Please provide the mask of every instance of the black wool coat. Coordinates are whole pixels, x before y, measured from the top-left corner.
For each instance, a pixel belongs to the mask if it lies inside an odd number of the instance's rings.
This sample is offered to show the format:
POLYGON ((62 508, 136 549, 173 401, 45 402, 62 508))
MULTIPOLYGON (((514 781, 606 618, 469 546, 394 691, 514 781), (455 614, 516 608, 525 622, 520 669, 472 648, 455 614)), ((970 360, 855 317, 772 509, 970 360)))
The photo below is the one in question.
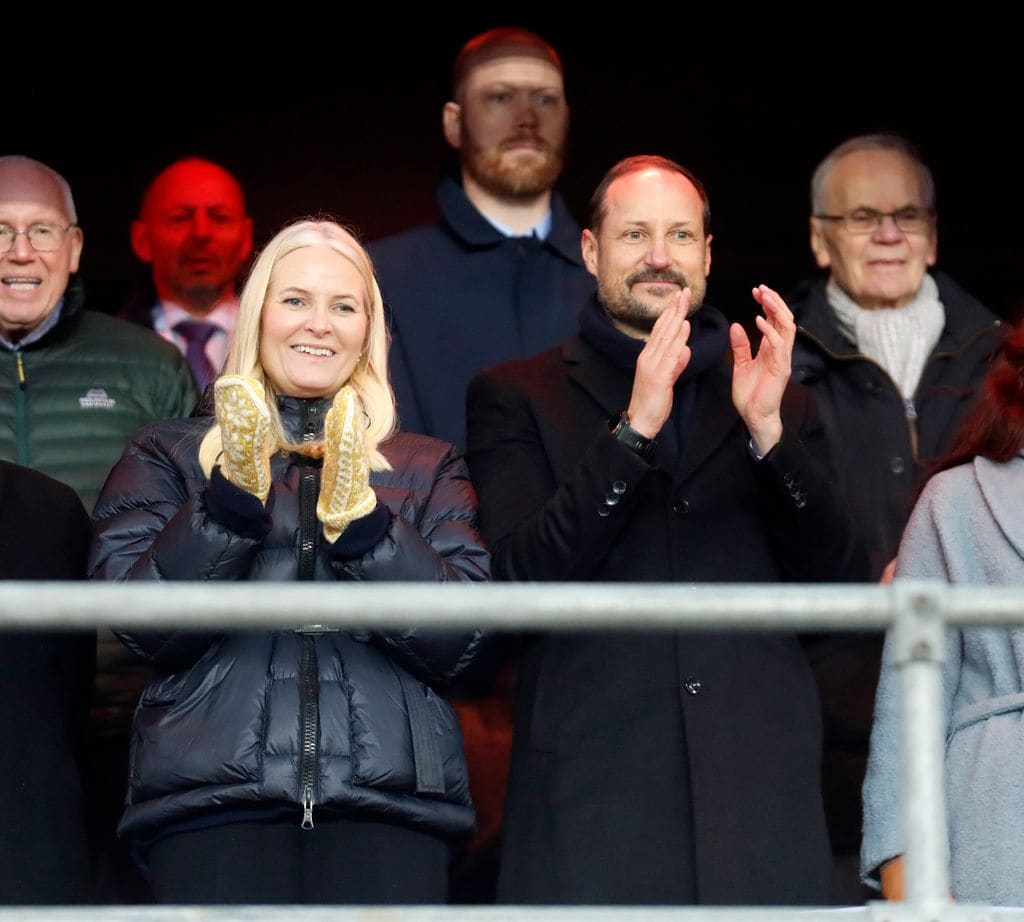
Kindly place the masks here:
MULTIPOLYGON (((90 878, 76 751, 91 694, 95 656, 95 633, 26 633, 0 633, 0 904, 43 904, 89 902, 90 878)), ((82 504, 71 488, 38 472, 0 461, 0 580, 63 580, 84 578, 90 524, 82 504)))
MULTIPOLYGON (((623 634, 537 635, 524 648, 507 807, 499 900, 533 903, 821 904, 831 898, 831 868, 819 786, 821 723, 814 683, 800 644, 791 634, 623 634)), ((633 371, 622 370, 577 336, 537 357, 493 368, 472 381, 468 399, 468 457, 496 579, 677 582, 831 580, 863 577, 867 563, 832 500, 825 469, 811 455, 825 450, 805 393, 791 387, 784 406, 784 438, 759 465, 750 454, 748 435, 731 403, 731 369, 717 366, 699 378, 693 426, 681 458, 660 444, 650 465, 608 433, 607 418, 628 404, 633 371)))

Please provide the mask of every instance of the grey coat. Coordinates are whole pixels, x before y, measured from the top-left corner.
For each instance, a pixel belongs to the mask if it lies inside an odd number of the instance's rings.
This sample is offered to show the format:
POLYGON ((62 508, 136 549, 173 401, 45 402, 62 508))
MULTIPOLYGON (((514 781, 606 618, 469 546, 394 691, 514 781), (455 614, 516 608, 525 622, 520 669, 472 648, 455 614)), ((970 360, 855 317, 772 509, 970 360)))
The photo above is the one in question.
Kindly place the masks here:
MULTIPOLYGON (((1024 629, 988 628, 948 629, 944 687, 945 724, 947 728, 945 776, 951 855, 951 884, 956 899, 1024 906, 1024 674, 1024 629)), ((937 475, 929 483, 914 510, 900 547, 897 577, 936 578, 967 584, 1024 584, 1024 454, 1003 465, 980 458, 937 475)), ((877 698, 868 772, 864 789, 865 827, 860 870, 865 881, 877 887, 879 865, 904 851, 900 797, 898 674, 887 645, 877 698)))

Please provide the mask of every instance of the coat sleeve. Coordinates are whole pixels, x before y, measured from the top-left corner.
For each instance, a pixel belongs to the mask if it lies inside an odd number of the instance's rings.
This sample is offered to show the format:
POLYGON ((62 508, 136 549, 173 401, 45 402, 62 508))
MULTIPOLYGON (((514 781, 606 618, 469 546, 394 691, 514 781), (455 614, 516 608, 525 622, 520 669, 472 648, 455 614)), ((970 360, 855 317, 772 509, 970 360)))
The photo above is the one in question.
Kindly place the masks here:
POLYGON ((781 441, 759 462, 752 461, 764 512, 762 519, 779 552, 779 559, 789 580, 815 582, 863 581, 870 579, 870 562, 866 544, 840 499, 833 459, 836 446, 830 446, 811 394, 805 388, 789 386, 783 406, 784 429, 781 441))
MULTIPOLYGON (((331 562, 340 579, 381 581, 473 582, 489 579, 490 557, 477 530, 476 497, 464 462, 453 447, 446 445, 439 457, 429 457, 441 443, 431 440, 402 463, 431 469, 431 484, 425 501, 417 507, 408 501, 408 492, 397 487, 375 486, 378 498, 389 506, 394 514, 382 540, 358 560, 331 562)), ((483 633, 478 629, 449 631, 411 629, 403 632, 376 632, 373 636, 395 659, 421 679, 435 683, 449 683, 472 661, 482 641, 483 633)))
POLYGON ((473 481, 480 495, 482 530, 492 552, 492 568, 496 579, 524 581, 584 580, 593 578, 643 494, 640 486, 651 470, 650 465, 609 433, 605 425, 596 426, 593 439, 579 459, 570 478, 560 485, 549 462, 536 416, 527 395, 515 384, 489 372, 471 381, 467 399, 469 460, 473 481))
MULTIPOLYGON (((212 520, 206 511, 203 492, 191 493, 180 465, 163 448, 157 436, 159 425, 145 428, 133 438, 109 476, 94 511, 89 570, 90 578, 120 581, 138 580, 163 581, 245 580, 262 542, 239 535, 212 520)), ((147 631, 117 633, 135 653, 164 666, 177 668, 195 661, 219 634, 189 631, 147 631)), ((195 437, 186 434, 177 447, 186 452, 185 441, 195 437)))
MULTIPOLYGON (((868 764, 863 791, 864 825, 860 870, 862 881, 880 890, 880 866, 904 852, 901 750, 901 702, 899 669, 893 662, 892 633, 886 639, 880 677, 876 695, 868 764)), ((922 494, 912 514, 901 541, 896 574, 900 578, 950 580, 950 565, 940 538, 939 523, 941 504, 936 502, 937 482, 933 480, 922 494)), ((962 660, 962 634, 959 628, 948 627, 946 631, 946 658, 943 674, 943 726, 948 728, 962 660)))

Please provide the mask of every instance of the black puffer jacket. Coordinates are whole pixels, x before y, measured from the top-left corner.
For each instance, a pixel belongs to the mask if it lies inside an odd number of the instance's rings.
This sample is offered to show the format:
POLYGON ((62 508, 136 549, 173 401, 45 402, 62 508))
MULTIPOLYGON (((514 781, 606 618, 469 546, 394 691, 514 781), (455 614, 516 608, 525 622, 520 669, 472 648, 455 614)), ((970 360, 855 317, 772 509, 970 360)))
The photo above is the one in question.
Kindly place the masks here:
MULTIPOLYGON (((147 840, 171 827, 256 809, 295 810, 295 822, 311 820, 310 805, 352 815, 373 815, 442 835, 460 835, 472 829, 473 819, 460 731, 452 709, 426 683, 449 682, 470 661, 480 641, 479 632, 327 633, 296 632, 205 634, 183 631, 123 634, 122 639, 166 674, 148 687, 135 714, 128 807, 120 827, 123 835, 147 840)), ((90 571, 95 578, 119 580, 298 580, 304 539, 313 538, 310 578, 332 584, 352 580, 483 580, 490 560, 476 531, 475 497, 463 463, 450 445, 421 436, 398 434, 382 447, 394 470, 372 474, 373 489, 391 512, 384 536, 365 555, 351 560, 331 553, 315 515, 320 466, 306 457, 278 455, 272 461, 273 482, 265 537, 248 537, 212 519, 208 507, 212 491, 198 464, 197 450, 211 420, 197 419, 156 423, 137 434, 114 469, 97 504, 90 571)), ((328 402, 287 399, 281 402, 282 418, 292 436, 319 435, 328 402)))

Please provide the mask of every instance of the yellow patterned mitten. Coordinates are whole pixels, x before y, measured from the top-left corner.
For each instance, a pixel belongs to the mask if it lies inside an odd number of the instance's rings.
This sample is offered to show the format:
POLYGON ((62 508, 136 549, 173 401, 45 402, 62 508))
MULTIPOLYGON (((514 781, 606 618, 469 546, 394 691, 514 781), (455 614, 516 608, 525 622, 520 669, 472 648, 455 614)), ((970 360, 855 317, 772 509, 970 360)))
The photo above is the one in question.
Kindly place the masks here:
POLYGON ((268 448, 270 428, 269 412, 264 399, 265 393, 262 384, 254 379, 238 375, 220 376, 216 381, 214 391, 216 419, 220 427, 223 445, 220 465, 223 475, 232 483, 266 503, 270 491, 271 479, 268 448))
POLYGON ((369 484, 370 465, 364 442, 365 425, 361 405, 353 388, 347 384, 335 396, 332 407, 325 418, 325 449, 320 491, 317 507, 318 517, 323 524, 324 537, 333 544, 353 521, 371 513, 376 506, 376 495, 369 484))

